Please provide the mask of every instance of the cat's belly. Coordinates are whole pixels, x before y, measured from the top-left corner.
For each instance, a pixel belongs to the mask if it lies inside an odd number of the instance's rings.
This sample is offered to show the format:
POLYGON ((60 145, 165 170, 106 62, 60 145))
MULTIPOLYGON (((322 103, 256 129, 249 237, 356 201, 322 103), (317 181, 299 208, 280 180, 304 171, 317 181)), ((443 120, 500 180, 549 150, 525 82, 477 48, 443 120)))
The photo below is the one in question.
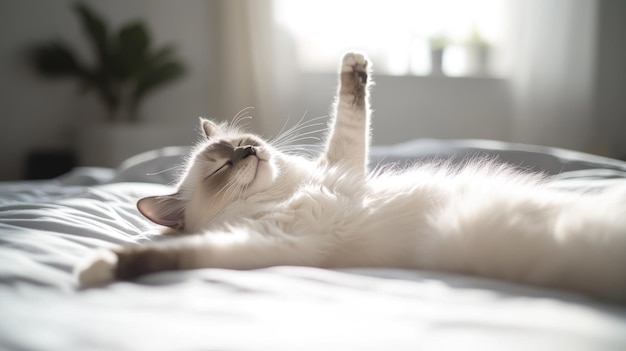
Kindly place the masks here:
POLYGON ((429 201, 424 201, 409 194, 391 197, 353 196, 339 194, 317 190, 313 192, 303 192, 293 199, 282 213, 284 220, 283 224, 285 232, 300 236, 311 236, 328 243, 328 255, 325 266, 330 267, 398 267, 413 268, 417 266, 420 247, 430 231, 427 222, 432 209, 429 201))

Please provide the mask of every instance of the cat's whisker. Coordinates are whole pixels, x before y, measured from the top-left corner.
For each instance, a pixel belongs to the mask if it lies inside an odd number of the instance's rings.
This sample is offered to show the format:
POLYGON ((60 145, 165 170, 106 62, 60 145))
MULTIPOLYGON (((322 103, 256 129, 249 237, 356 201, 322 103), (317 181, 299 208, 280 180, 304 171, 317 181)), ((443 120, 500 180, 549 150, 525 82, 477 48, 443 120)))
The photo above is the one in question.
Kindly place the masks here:
POLYGON ((217 193, 215 194, 215 198, 219 198, 220 196, 224 198, 228 201, 231 199, 230 194, 235 186, 235 182, 236 178, 232 178, 228 180, 228 181, 223 187, 219 189, 217 193))
POLYGON ((238 184, 236 180, 238 179, 236 178, 232 178, 227 184, 227 188, 225 192, 224 193, 225 198, 229 201, 233 201, 241 197, 240 193, 243 187, 238 184))
POLYGON ((306 110, 305 112, 298 122, 293 126, 291 127, 286 131, 285 130, 291 119, 291 115, 288 115, 286 120, 283 124, 280 130, 276 136, 272 139, 269 140, 271 141, 276 139, 282 135, 283 135, 283 132, 287 133, 292 130, 296 127, 301 124, 307 113, 306 110))
MULTIPOLYGON (((281 136, 289 122, 291 118, 291 115, 288 115, 286 120, 283 124, 281 128, 275 137, 272 139, 270 141, 277 138, 277 137, 281 136)), ((306 115, 306 112, 305 113, 306 115)))
POLYGON ((318 122, 323 119, 327 119, 329 117, 326 115, 324 116, 319 116, 303 122, 302 118, 297 124, 296 124, 290 128, 288 132, 298 131, 312 126, 321 125, 325 123, 318 122))
MULTIPOLYGON (((287 140, 289 140, 300 137, 318 133, 326 130, 326 128, 318 128, 320 129, 310 130, 305 132, 299 133, 294 134, 289 137, 292 138, 287 140)), ((312 125, 311 127, 313 127, 312 125)))
POLYGON ((309 131, 305 133, 293 135, 283 139, 278 143, 273 144, 274 147, 280 150, 282 150, 298 142, 307 140, 320 141, 320 138, 312 135, 319 133, 326 129, 318 129, 316 130, 309 131))
POLYGON ((240 187, 237 195, 235 198, 237 200, 243 199, 245 192, 246 194, 249 187, 247 184, 246 186, 240 187))
POLYGON ((233 201, 241 199, 244 197, 245 190, 247 189, 247 186, 233 186, 233 191, 232 189, 231 194, 232 194, 230 200, 233 201))
MULTIPOLYGON (((302 131, 307 130, 305 129, 316 127, 324 124, 322 123, 314 123, 316 124, 312 124, 302 127, 297 128, 299 129, 290 130, 281 135, 277 140, 274 140, 274 143, 282 141, 284 139, 289 137, 303 135, 302 131)), ((314 130, 313 133, 323 131, 327 129, 325 128, 321 128, 314 130)), ((310 134, 311 131, 307 131, 306 133, 310 134)))
POLYGON ((253 106, 249 106, 241 110, 233 117, 231 122, 230 124, 232 127, 237 129, 241 127, 240 125, 241 121, 247 119, 251 119, 252 117, 248 115, 244 115, 249 111, 254 109, 254 107, 253 106))
POLYGON ((236 125, 235 123, 235 128, 242 130, 245 130, 250 124, 250 119, 251 121, 253 117, 251 116, 245 116, 238 119, 236 125))
MULTIPOLYGON (((309 123, 314 122, 318 119, 316 118, 314 118, 310 120, 305 121, 306 116, 308 112, 309 111, 305 111, 301 118, 300 118, 296 124, 287 130, 293 132, 294 130, 298 130, 307 126, 309 123)), ((287 123, 289 121, 288 119, 287 123)))
POLYGON ((309 159, 318 157, 322 150, 321 148, 316 149, 312 147, 299 147, 291 149, 282 151, 287 154, 291 154, 296 155, 301 157, 305 157, 309 159))
POLYGON ((323 149, 320 145, 316 144, 293 144, 284 146, 280 150, 281 152, 298 155, 303 153, 310 155, 319 153, 323 149))
POLYGON ((289 150, 293 149, 297 147, 322 147, 317 142, 319 139, 315 137, 307 137, 305 138, 300 138, 291 143, 283 145, 282 145, 276 149, 281 150, 289 150), (315 143, 307 143, 304 141, 308 141, 310 140, 314 142, 315 143))
POLYGON ((146 173, 147 176, 153 176, 157 175, 170 171, 177 169, 179 169, 183 167, 183 165, 177 165, 163 170, 151 173, 146 173))
MULTIPOLYGON (((326 130, 326 128, 320 128, 303 132, 302 131, 306 128, 300 128, 296 130, 290 130, 286 132, 277 138, 274 139, 270 144, 276 147, 280 147, 280 146, 298 141, 302 138, 307 136, 313 134, 319 133, 326 130)), ((305 127, 308 128, 312 128, 321 125, 321 123, 315 123, 305 127)))
POLYGON ((285 124, 279 133, 273 138, 269 140, 270 144, 274 145, 282 143, 284 139, 288 138, 294 135, 298 135, 303 130, 324 124, 317 121, 328 118, 328 116, 322 116, 311 119, 307 121, 303 122, 304 115, 296 124, 285 131, 285 124))
POLYGON ((243 113, 249 112, 247 111, 251 110, 255 108, 252 106, 248 106, 239 111, 232 119, 233 123, 237 123, 235 122, 245 114, 243 113))

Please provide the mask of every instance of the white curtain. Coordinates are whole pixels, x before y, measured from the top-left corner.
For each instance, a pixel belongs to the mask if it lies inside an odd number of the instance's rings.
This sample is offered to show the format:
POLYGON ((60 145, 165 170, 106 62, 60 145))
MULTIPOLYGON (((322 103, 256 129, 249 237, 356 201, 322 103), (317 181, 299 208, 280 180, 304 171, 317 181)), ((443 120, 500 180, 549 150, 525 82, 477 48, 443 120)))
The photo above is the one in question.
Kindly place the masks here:
POLYGON ((222 120, 230 120, 240 111, 245 108, 254 107, 245 114, 252 116, 249 127, 251 131, 267 136, 271 136, 276 133, 277 125, 277 112, 276 85, 277 79, 276 64, 274 60, 276 50, 275 37, 272 14, 271 0, 230 0, 215 2, 215 15, 217 36, 216 51, 217 56, 215 68, 217 88, 215 101, 218 118, 222 120))
POLYGON ((512 23, 516 32, 509 49, 515 57, 512 70, 513 110, 513 139, 520 142, 557 146, 593 152, 594 147, 593 122, 596 37, 597 2, 585 0, 523 0, 516 2, 514 10, 516 23, 512 23))

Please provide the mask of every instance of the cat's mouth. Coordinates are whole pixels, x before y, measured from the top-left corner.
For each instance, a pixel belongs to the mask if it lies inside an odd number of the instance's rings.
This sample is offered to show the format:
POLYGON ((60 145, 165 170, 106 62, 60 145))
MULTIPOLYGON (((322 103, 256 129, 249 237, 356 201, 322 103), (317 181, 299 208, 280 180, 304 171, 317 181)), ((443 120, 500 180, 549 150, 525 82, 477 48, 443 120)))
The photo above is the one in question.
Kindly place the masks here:
POLYGON ((263 168, 267 166, 269 160, 261 157, 257 154, 258 155, 253 156, 256 161, 255 169, 254 173, 253 180, 256 179, 260 172, 262 172, 263 168))
POLYGON ((264 184, 274 178, 274 173, 273 168, 270 161, 270 156, 267 152, 259 150, 255 155, 248 157, 253 160, 254 164, 250 164, 252 172, 250 172, 251 176, 248 183, 251 186, 260 185, 264 184))

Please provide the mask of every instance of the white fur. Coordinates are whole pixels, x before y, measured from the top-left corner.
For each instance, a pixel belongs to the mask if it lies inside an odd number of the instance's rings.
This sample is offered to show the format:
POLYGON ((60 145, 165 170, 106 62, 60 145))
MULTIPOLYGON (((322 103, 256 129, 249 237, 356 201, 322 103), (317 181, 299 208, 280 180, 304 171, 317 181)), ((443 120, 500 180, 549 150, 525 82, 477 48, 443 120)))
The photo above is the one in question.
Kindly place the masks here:
MULTIPOLYGON (((590 194, 558 191, 543 183, 541 176, 519 173, 506 166, 488 161, 475 161, 460 169, 441 163, 417 165, 407 170, 389 169, 366 172, 370 112, 366 86, 358 74, 368 73, 371 66, 363 54, 349 54, 344 57, 340 71, 340 86, 325 150, 317 161, 280 152, 265 142, 257 140, 259 153, 250 162, 258 167, 255 175, 234 172, 227 186, 217 189, 202 181, 225 161, 200 162, 212 144, 219 141, 239 145, 247 136, 226 126, 206 132, 210 139, 198 147, 180 184, 178 193, 184 212, 184 231, 200 234, 171 240, 172 250, 180 250, 184 261, 181 268, 214 267, 244 269, 281 265, 301 265, 334 268, 374 266, 429 269, 480 275, 557 288, 573 290, 611 299, 626 300, 626 190, 615 189, 603 194, 590 194)), ((110 278, 96 267, 104 260, 100 259, 80 277, 90 276, 90 270, 97 273, 80 281, 88 282, 110 278)))
POLYGON ((77 278, 78 281, 81 286, 95 286, 105 284, 114 281, 114 271, 117 264, 118 258, 112 251, 106 250, 100 250, 86 261, 76 267, 74 274, 77 278))

